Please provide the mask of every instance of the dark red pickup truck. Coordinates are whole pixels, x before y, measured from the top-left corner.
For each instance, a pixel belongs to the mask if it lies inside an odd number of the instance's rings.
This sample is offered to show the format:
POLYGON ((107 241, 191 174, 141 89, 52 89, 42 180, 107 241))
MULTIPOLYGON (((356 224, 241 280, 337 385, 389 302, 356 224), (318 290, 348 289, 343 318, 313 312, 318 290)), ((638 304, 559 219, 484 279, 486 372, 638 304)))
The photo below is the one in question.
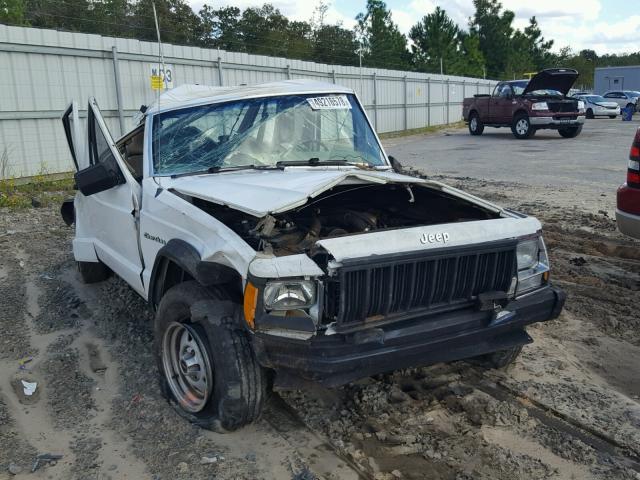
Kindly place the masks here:
POLYGON ((510 127, 514 136, 519 139, 531 138, 538 129, 556 129, 564 138, 574 138, 581 132, 585 117, 585 108, 584 101, 566 96, 578 77, 576 69, 556 68, 541 71, 529 80, 517 80, 498 83, 491 95, 476 95, 471 98, 465 98, 463 104, 463 117, 469 128, 471 135, 481 135, 485 126, 500 127, 510 127))

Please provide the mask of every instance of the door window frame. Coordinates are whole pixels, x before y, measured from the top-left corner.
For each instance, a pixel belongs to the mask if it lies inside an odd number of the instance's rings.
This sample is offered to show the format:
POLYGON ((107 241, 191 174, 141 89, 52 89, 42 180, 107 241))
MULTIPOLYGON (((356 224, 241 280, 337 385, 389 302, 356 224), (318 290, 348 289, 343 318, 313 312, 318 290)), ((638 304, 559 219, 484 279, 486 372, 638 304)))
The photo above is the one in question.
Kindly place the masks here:
POLYGON ((80 155, 77 149, 78 140, 82 139, 79 129, 79 119, 77 105, 74 100, 67 108, 63 114, 62 121, 66 139, 76 171, 79 171, 79 159, 80 155), (74 123, 70 123, 72 119, 74 123), (73 125, 73 131, 71 130, 73 125))

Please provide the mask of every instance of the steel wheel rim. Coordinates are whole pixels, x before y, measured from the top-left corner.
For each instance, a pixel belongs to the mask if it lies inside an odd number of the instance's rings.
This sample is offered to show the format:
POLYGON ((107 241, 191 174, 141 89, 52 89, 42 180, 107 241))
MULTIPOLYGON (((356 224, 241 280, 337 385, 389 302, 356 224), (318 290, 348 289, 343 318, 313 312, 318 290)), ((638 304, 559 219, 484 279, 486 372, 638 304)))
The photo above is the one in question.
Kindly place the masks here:
POLYGON ((474 116, 471 120, 470 124, 472 131, 475 131, 477 128, 477 118, 475 117, 474 116))
POLYGON ((172 322, 165 331, 163 338, 162 360, 166 378, 171 391, 181 407, 188 412, 196 413, 202 410, 208 402, 213 384, 213 370, 203 341, 195 330, 187 324, 176 322, 172 322))
POLYGON ((516 126, 516 130, 518 134, 523 135, 527 133, 528 129, 528 123, 525 119, 521 119, 517 122, 516 126))

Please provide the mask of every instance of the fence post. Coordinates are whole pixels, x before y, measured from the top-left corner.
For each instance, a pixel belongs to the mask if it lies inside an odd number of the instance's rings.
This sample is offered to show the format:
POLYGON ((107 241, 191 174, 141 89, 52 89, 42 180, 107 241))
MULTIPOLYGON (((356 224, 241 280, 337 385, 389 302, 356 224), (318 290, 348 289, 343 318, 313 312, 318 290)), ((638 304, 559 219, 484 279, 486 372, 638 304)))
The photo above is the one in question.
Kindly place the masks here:
POLYGON ((449 109, 450 97, 450 88, 449 79, 447 79, 446 82, 446 101, 445 105, 446 111, 446 123, 448 126, 449 122, 449 113, 450 107, 449 109))
POLYGON ((408 130, 408 94, 407 75, 404 75, 403 79, 404 85, 404 130, 408 130))
POLYGON ((429 76, 426 80, 427 88, 427 127, 431 126, 431 96, 430 79, 429 76))
POLYGON ((218 69, 218 74, 219 86, 223 86, 223 69, 222 64, 221 57, 218 57, 217 63, 218 69))
POLYGON ((373 74, 373 96, 374 118, 374 127, 377 132, 378 128, 378 115, 377 94, 377 74, 375 71, 373 74))
POLYGON ((291 68, 289 64, 287 64, 286 69, 286 74, 287 80, 291 80, 291 68))
POLYGON ((462 99, 466 98, 466 80, 463 80, 462 83, 462 99))
POLYGON ((122 92, 120 80, 119 64, 117 48, 114 44, 112 47, 112 56, 114 71, 115 88, 116 92, 116 98, 118 114, 120 133, 123 136, 125 132, 125 127, 122 100, 122 92))

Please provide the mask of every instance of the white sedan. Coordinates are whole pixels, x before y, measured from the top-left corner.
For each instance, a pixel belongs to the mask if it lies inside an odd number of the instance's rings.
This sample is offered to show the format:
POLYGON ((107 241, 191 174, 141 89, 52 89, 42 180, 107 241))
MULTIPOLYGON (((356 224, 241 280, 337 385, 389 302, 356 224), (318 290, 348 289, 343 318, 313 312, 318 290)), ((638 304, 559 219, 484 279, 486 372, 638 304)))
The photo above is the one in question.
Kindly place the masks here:
POLYGON ((620 106, 615 101, 608 100, 601 96, 591 94, 589 95, 576 95, 576 97, 584 101, 585 105, 586 118, 590 119, 599 116, 607 116, 611 118, 616 118, 616 116, 620 115, 620 106))

